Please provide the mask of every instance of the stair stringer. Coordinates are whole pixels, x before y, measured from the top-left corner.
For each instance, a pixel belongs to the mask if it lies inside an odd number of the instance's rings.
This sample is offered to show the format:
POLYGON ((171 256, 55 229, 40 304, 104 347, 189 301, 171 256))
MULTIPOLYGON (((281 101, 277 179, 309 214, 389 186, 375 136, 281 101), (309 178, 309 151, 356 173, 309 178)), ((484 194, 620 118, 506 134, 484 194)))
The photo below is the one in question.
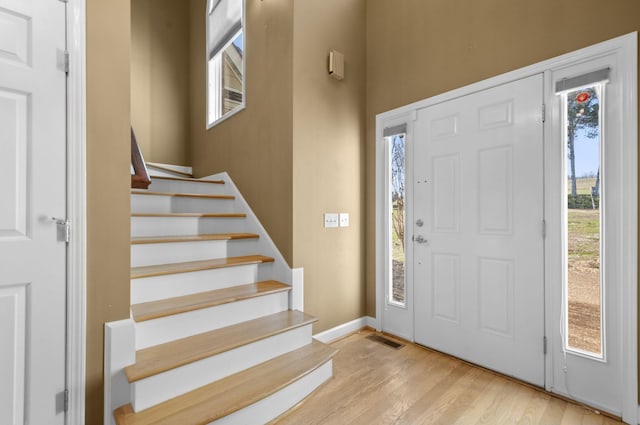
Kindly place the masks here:
POLYGON ((257 248, 256 252, 260 252, 275 259, 273 263, 269 265, 265 265, 260 268, 258 278, 259 280, 270 279, 278 280, 291 285, 292 289, 290 295, 289 308, 295 310, 304 311, 303 298, 304 291, 303 272, 303 268, 291 268, 288 264, 267 232, 227 172, 223 172, 216 174, 201 178, 203 180, 222 180, 225 182, 226 194, 235 196, 234 205, 234 211, 238 213, 242 213, 246 214, 246 223, 245 232, 259 234, 259 239, 244 244, 244 246, 253 246, 257 248))

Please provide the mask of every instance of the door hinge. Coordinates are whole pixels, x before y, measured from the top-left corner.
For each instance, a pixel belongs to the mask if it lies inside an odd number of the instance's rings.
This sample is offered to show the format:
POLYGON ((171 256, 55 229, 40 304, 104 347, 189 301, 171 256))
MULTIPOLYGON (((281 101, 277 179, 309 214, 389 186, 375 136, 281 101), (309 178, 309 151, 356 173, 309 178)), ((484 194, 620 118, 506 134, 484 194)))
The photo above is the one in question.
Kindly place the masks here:
POLYGON ((547 355, 547 338, 545 335, 543 338, 543 354, 547 355))
POLYGON ((547 228, 546 220, 544 218, 542 221, 541 229, 542 237, 545 238, 546 238, 547 228))
POLYGON ((63 3, 68 3, 68 0, 58 0, 63 3))
POLYGON ((68 51, 65 51, 64 54, 64 70, 67 75, 69 73, 70 65, 70 56, 68 51))
POLYGON ((542 106, 541 110, 542 120, 543 124, 546 120, 546 104, 543 103, 542 106))
POLYGON ((64 412, 68 412, 69 410, 69 391, 70 390, 66 389, 64 391, 64 412))

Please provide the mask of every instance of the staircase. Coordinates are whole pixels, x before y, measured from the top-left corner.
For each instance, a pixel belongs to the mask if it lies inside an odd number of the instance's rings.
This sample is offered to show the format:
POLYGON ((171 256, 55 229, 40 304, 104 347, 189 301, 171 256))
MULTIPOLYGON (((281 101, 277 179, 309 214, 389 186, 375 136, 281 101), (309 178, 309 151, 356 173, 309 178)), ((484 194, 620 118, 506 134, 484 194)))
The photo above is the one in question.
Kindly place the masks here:
POLYGON ((218 175, 214 180, 197 180, 189 177, 184 170, 149 166, 152 182, 150 189, 132 189, 131 256, 131 320, 107 324, 105 347, 105 409, 115 408, 108 422, 119 425, 166 424, 264 424, 276 418, 297 404, 332 376, 333 348, 312 339, 312 325, 317 319, 293 308, 300 307, 301 294, 294 294, 296 275, 287 265, 226 174, 218 175))

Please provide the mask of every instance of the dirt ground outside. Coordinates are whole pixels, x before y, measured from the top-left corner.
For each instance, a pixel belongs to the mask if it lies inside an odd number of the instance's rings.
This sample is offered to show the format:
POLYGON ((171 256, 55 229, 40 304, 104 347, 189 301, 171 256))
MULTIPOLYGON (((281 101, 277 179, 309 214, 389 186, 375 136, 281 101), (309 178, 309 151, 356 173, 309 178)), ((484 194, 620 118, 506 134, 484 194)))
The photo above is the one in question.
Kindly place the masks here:
POLYGON ((600 227, 599 210, 572 210, 568 210, 568 257, 569 261, 568 268, 568 331, 569 346, 594 353, 601 353, 601 312, 600 303, 601 299, 600 280, 600 227))

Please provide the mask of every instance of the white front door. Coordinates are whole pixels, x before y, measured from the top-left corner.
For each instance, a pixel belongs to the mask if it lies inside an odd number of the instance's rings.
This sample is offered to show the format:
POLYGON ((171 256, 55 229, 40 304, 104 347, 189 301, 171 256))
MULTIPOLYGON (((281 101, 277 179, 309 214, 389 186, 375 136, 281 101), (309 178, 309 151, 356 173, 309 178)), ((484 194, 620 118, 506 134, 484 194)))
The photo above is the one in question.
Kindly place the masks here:
POLYGON ((539 386, 544 386, 544 279, 542 219, 543 215, 543 132, 542 112, 543 77, 537 75, 418 110, 414 128, 414 222, 409 225, 414 237, 415 340, 419 343, 539 386))
POLYGON ((66 247, 63 230, 51 218, 64 218, 66 213, 66 75, 64 69, 65 31, 65 3, 53 0, 0 0, 0 319, 0 424, 40 424, 55 425, 64 423, 66 282, 66 247))

